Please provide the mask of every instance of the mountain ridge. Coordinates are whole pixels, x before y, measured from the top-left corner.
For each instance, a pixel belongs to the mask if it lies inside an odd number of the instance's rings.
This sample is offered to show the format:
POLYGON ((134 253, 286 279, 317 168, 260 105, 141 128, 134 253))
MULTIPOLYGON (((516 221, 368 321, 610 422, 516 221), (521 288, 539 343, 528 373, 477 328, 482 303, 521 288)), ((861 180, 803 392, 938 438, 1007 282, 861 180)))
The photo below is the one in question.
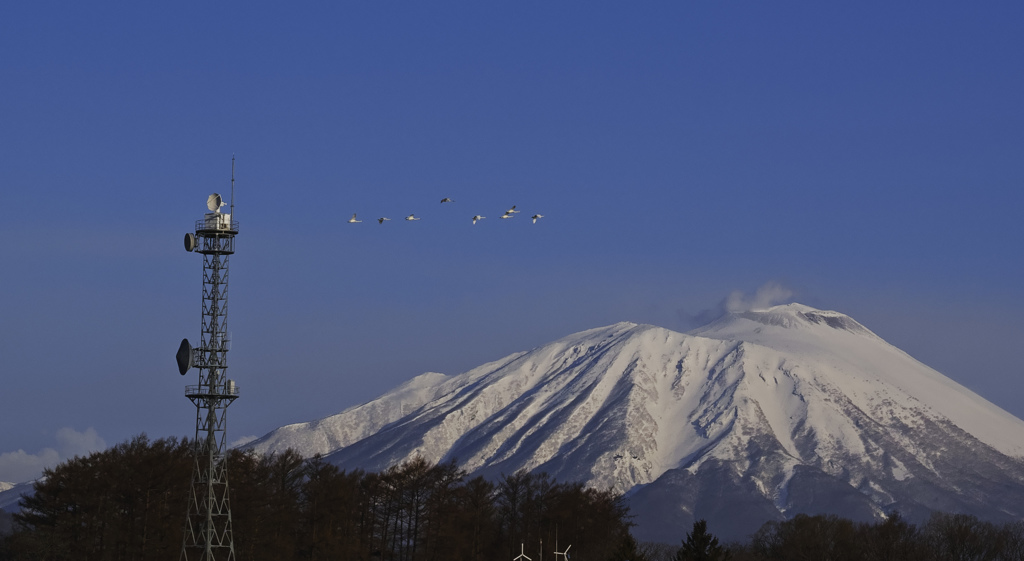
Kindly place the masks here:
POLYGON ((709 505, 695 510, 705 495, 730 496, 730 501, 752 505, 750 521, 731 525, 724 534, 745 535, 764 521, 833 505, 868 520, 896 507, 921 517, 943 505, 974 512, 1005 510, 1011 517, 1024 515, 1008 499, 1024 499, 1024 423, 893 346, 845 314, 794 304, 728 315, 687 334, 629 321, 583 331, 452 376, 424 374, 376 399, 315 422, 285 426, 247 445, 263 452, 293 447, 306 455, 318 453, 341 468, 378 470, 417 456, 436 462, 454 459, 469 473, 492 478, 521 469, 546 471, 553 476, 628 493, 640 524, 637 534, 657 540, 666 521, 682 524, 702 513, 729 518, 709 505), (1016 491, 999 495, 999 487, 1016 491))

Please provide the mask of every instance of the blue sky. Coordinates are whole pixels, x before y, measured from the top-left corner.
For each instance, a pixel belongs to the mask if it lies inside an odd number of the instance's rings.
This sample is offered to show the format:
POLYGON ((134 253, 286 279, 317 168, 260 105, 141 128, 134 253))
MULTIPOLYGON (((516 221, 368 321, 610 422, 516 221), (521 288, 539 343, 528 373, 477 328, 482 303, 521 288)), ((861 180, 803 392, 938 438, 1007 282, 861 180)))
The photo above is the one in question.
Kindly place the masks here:
POLYGON ((201 259, 182 250, 181 238, 202 215, 209 192, 228 193, 231 155, 237 156, 238 253, 231 259, 231 374, 243 393, 229 411, 229 438, 257 435, 287 423, 311 420, 366 400, 423 371, 457 372, 583 329, 629 319, 684 331, 731 293, 776 285, 804 304, 846 312, 891 342, 1018 416, 1023 416, 1021 219, 1024 140, 1024 48, 1019 32, 1024 10, 1020 3, 825 3, 425 2, 251 3, 34 3, 0 5, 0 290, 0 481, 47 459, 147 432, 151 437, 194 433, 194 411, 176 371, 172 357, 181 338, 199 339, 201 259), (373 218, 411 214, 423 220, 377 225, 373 218), (525 212, 512 220, 497 219, 513 203, 525 212), (524 218, 536 211, 546 215, 536 226, 524 218), (366 222, 346 224, 354 211, 366 222), (489 217, 472 227, 474 213, 489 217))

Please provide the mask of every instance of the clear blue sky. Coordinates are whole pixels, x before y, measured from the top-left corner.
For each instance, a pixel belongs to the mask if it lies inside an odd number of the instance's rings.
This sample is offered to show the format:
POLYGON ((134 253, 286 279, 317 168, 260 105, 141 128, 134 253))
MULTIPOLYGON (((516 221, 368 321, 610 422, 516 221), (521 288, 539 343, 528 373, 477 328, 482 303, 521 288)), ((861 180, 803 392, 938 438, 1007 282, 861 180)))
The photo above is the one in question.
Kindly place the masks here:
POLYGON ((201 259, 182 250, 181 237, 203 213, 209 192, 228 192, 231 154, 237 157, 238 252, 231 261, 231 374, 243 395, 229 410, 229 440, 336 413, 428 370, 452 374, 580 330, 629 319, 684 331, 730 293, 777 283, 804 304, 846 312, 896 345, 1018 416, 1024 416, 1022 214, 1024 167, 1024 5, 1018 2, 821 3, 817 2, 480 2, 153 3, 6 2, 0 8, 0 434, 0 481, 33 461, 144 432, 153 437, 194 433, 194 409, 174 365, 178 340, 199 338, 201 259), (525 212, 512 220, 497 219, 513 203, 525 212), (525 218, 536 211, 546 216, 535 226, 525 218), (355 211, 365 222, 345 223, 355 211))

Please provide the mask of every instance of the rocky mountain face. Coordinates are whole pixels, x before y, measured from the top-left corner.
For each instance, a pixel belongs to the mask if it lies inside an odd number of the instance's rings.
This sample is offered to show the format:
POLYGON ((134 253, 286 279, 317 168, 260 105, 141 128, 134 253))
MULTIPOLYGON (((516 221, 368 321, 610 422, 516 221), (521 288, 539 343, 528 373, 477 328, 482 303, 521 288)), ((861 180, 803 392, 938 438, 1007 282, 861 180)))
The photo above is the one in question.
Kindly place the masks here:
POLYGON ((582 481, 599 488, 613 487, 629 496, 638 539, 679 542, 696 518, 706 518, 712 531, 725 539, 743 539, 766 521, 804 513, 831 513, 867 521, 896 509, 912 520, 924 519, 933 510, 972 513, 995 521, 1024 518, 1024 423, 889 344, 847 315, 794 304, 730 315, 688 334, 628 322, 581 332, 527 352, 518 353, 455 376, 427 373, 372 401, 317 421, 282 427, 247 445, 263 452, 293 448, 305 455, 321 454, 341 468, 379 470, 419 455, 432 462, 454 459, 471 474, 495 477, 521 469, 545 471, 561 481, 582 481))

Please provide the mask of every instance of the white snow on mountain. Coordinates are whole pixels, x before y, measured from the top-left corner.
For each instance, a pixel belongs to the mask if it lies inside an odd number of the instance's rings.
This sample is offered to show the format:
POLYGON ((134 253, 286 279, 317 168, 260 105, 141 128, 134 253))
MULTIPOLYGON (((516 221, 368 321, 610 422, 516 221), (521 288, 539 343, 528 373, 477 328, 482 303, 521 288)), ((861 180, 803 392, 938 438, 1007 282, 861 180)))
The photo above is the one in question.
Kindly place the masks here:
POLYGON ((794 304, 729 315, 688 334, 647 325, 622 323, 577 333, 527 352, 518 353, 455 376, 427 373, 372 401, 317 421, 283 427, 247 445, 263 452, 293 448, 307 456, 319 453, 343 468, 378 470, 417 456, 436 462, 454 458, 468 472, 493 477, 521 469, 546 471, 557 478, 628 492, 646 538, 659 539, 656 520, 682 524, 705 511, 710 521, 719 506, 709 497, 758 503, 733 529, 738 536, 768 519, 835 506, 845 514, 868 519, 894 507, 923 516, 930 508, 979 512, 992 508, 1011 516, 1024 515, 1012 501, 1024 497, 1024 423, 889 344, 848 316, 794 304))
POLYGON ((254 447, 262 451, 292 449, 309 458, 317 454, 323 455, 350 445, 374 433, 433 399, 435 386, 447 379, 446 375, 438 373, 426 373, 412 379, 380 398, 346 410, 339 414, 321 420, 284 426, 255 441, 247 443, 244 447, 254 447))
POLYGON ((16 484, 4 483, 5 487, 0 488, 0 510, 8 512, 16 512, 20 510, 19 505, 21 498, 23 494, 31 494, 34 482, 25 482, 16 484))
POLYGON ((962 429, 1007 455, 1024 457, 1024 423, 956 382, 919 362, 897 348, 888 344, 853 319, 836 312, 820 311, 797 303, 761 311, 747 312, 725 317, 691 333, 698 336, 724 340, 748 342, 774 351, 831 364, 832 369, 819 376, 819 382, 833 384, 847 397, 856 398, 855 405, 862 408, 871 407, 882 398, 900 398, 903 405, 912 410, 916 407, 928 407, 932 416, 945 417, 962 429))

